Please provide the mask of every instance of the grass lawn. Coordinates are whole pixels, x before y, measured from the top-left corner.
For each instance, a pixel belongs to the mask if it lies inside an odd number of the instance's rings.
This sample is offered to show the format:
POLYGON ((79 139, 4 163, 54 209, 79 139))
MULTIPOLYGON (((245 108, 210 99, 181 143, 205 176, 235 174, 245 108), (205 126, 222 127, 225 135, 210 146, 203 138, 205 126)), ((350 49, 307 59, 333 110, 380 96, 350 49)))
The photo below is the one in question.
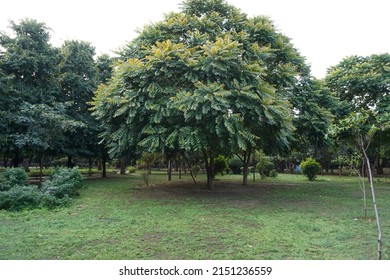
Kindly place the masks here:
MULTIPOLYGON (((21 212, 0 211, 0 259, 190 259, 328 259, 377 259, 377 229, 369 196, 369 220, 362 219, 363 211, 362 193, 355 177, 320 176, 316 182, 309 182, 303 176, 282 174, 275 179, 258 180, 247 187, 240 186, 241 177, 232 175, 218 177, 214 190, 208 191, 202 178, 196 186, 188 176, 179 181, 175 175, 174 182, 168 184, 164 173, 151 176, 152 187, 144 187, 140 175, 133 174, 124 176, 114 175, 106 179, 90 179, 85 181, 81 194, 69 207, 52 210, 41 209, 21 212)), ((390 260, 390 179, 380 179, 376 186, 378 204, 382 221, 384 258, 390 260)))

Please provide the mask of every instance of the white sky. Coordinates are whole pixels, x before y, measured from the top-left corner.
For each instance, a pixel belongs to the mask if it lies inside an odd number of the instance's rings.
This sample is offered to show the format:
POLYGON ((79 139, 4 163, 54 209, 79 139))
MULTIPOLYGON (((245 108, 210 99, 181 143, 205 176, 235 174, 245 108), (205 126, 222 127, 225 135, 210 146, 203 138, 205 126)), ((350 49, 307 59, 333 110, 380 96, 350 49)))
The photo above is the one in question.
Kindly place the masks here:
MULTIPOLYGON (((231 4, 239 8, 250 16, 259 15, 267 15, 274 21, 280 32, 291 38, 294 45, 307 60, 312 67, 312 74, 319 78, 324 77, 326 70, 329 66, 335 65, 343 58, 350 55, 367 55, 378 53, 390 52, 390 0, 266 0, 226 0, 231 4)), ((84 0, 0 0, 0 31, 7 31, 9 20, 17 21, 23 18, 30 18, 45 22, 52 30, 52 44, 59 47, 64 40, 71 39, 90 41, 96 48, 97 54, 108 53, 121 47, 137 35, 135 30, 149 23, 161 20, 164 14, 173 11, 178 11, 181 0, 141 0, 137 1, 131 0, 88 1, 84 0)))

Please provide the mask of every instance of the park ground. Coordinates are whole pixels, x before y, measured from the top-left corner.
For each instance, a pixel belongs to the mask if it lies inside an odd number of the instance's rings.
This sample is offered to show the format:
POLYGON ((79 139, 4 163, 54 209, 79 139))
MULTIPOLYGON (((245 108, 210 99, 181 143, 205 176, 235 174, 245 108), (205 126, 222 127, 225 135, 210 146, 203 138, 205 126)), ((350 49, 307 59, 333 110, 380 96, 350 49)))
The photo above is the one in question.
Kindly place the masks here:
MULTIPOLYGON (((206 189, 205 178, 198 176, 196 186, 187 174, 180 181, 176 174, 171 182, 167 182, 166 174, 151 174, 149 187, 145 186, 141 176, 137 174, 125 175, 110 175, 107 179, 91 178, 86 180, 79 196, 69 206, 52 210, 45 209, 17 212, 0 211, 0 259, 79 260, 85 259, 176 260, 238 259, 307 260, 334 260, 377 259, 377 229, 370 195, 368 217, 363 217, 363 196, 356 177, 350 176, 320 176, 313 183, 300 175, 281 174, 275 179, 256 180, 244 188, 241 184, 241 177, 237 175, 218 176, 214 188, 210 191, 206 189)), ((384 259, 390 259, 390 178, 377 178, 375 183, 382 227, 384 259)))

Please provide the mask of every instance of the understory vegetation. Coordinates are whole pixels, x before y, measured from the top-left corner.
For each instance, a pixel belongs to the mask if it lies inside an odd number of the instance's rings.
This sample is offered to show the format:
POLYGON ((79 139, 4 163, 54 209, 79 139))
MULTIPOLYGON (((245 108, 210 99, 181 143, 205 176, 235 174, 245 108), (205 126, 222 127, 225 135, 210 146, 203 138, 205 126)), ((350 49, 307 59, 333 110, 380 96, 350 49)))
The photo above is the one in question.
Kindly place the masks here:
POLYGON ((78 190, 82 185, 83 177, 77 168, 67 169, 69 168, 58 168, 54 169, 47 180, 41 185, 36 185, 28 184, 26 172, 21 168, 10 168, 12 169, 7 169, 2 173, 0 173, 0 209, 12 210, 13 211, 18 210, 39 208, 43 207, 52 208, 65 205, 69 203, 71 198, 78 195, 78 190))

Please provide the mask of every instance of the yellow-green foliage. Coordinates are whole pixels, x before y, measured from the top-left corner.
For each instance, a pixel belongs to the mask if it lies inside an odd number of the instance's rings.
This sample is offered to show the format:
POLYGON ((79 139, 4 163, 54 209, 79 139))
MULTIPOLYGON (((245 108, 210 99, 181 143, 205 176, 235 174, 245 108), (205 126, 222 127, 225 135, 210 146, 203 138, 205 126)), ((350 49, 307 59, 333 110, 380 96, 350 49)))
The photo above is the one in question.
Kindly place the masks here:
POLYGON ((310 157, 301 162, 301 165, 300 165, 302 173, 307 176, 310 181, 311 181, 315 180, 316 176, 320 170, 321 168, 320 164, 314 159, 310 157))

